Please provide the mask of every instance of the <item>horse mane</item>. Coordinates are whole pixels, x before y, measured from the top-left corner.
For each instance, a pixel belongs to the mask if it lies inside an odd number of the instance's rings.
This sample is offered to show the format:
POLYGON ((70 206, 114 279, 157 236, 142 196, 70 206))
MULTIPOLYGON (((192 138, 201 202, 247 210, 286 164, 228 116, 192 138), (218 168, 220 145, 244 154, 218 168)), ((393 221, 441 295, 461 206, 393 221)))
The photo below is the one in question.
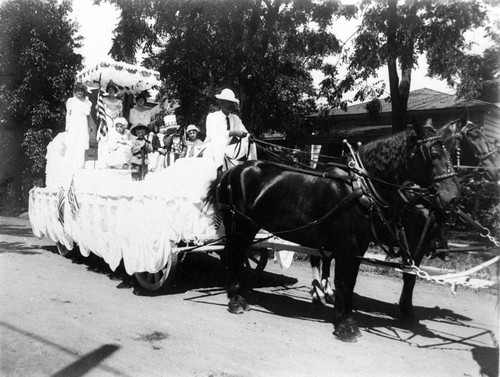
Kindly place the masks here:
POLYGON ((380 138, 361 146, 359 152, 366 169, 371 173, 386 181, 395 182, 402 182, 405 175, 408 169, 408 133, 403 131, 398 133, 380 138))

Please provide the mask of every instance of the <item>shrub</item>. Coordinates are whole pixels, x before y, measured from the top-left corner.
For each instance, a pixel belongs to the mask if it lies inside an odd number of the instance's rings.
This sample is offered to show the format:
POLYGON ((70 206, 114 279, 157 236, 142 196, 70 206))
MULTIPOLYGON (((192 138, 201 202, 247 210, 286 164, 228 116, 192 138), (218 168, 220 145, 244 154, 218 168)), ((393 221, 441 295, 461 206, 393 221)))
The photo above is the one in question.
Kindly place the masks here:
POLYGON ((46 160, 47 146, 52 139, 52 129, 44 129, 36 130, 30 128, 25 134, 21 145, 23 149, 23 152, 26 158, 26 163, 23 170, 24 175, 26 178, 25 184, 32 186, 35 184, 40 185, 44 180, 45 174, 46 160))
MULTIPOLYGON (((476 221, 485 227, 489 229, 493 236, 496 232, 499 237, 500 217, 500 192, 499 187, 496 183, 481 181, 472 181, 462 185, 462 193, 461 204, 463 211, 469 214, 476 221)), ((473 231, 473 228, 468 224, 455 220, 450 223, 452 229, 457 230, 462 230, 473 231)))

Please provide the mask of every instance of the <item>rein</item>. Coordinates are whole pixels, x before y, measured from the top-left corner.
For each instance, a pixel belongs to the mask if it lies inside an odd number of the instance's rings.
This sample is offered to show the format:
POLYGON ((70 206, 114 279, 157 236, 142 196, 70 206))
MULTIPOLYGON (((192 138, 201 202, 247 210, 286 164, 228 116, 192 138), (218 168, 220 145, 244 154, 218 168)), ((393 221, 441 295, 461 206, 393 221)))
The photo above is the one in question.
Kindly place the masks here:
MULTIPOLYGON (((423 193, 427 193, 429 189, 419 187, 395 184, 372 175, 364 169, 357 167, 351 163, 345 164, 330 162, 322 165, 328 167, 337 167, 347 171, 351 171, 356 174, 369 180, 375 181, 384 185, 404 190, 423 193)), ((348 178, 328 173, 319 173, 308 166, 304 164, 298 163, 297 164, 303 167, 299 168, 270 161, 265 161, 268 163, 273 164, 287 170, 315 176, 319 176, 327 178, 348 180, 346 179, 348 178)), ((267 145, 277 149, 288 150, 292 149, 285 147, 275 144, 263 141, 259 139, 253 138, 257 146, 260 144, 267 145)), ((355 156, 356 154, 351 146, 350 155, 355 156)), ((279 156, 277 154, 266 149, 266 152, 276 156, 279 156)), ((323 156, 327 158, 332 158, 329 156, 319 154, 319 156, 323 156)), ((344 139, 343 142, 348 145, 350 144, 344 139)), ((353 180, 351 177, 349 180, 353 180)))
MULTIPOLYGON (((355 174, 347 177, 342 175, 320 172, 313 170, 306 165, 300 164, 306 168, 300 168, 270 161, 266 162, 285 170, 319 177, 340 180, 352 184, 354 191, 345 197, 335 206, 319 218, 295 228, 279 231, 268 231, 276 235, 290 233, 316 226, 320 224, 335 213, 346 208, 354 202, 359 200, 362 196, 366 196, 368 200, 368 205, 366 200, 361 204, 370 211, 372 229, 372 233, 377 242, 381 245, 374 227, 373 213, 377 213, 382 223, 396 243, 400 250, 405 263, 412 265, 412 260, 406 240, 404 228, 397 222, 394 230, 384 214, 384 210, 390 205, 380 196, 373 185, 373 181, 392 187, 397 188, 399 192, 404 191, 411 191, 425 195, 430 195, 430 189, 412 186, 395 184, 371 175, 363 166, 360 155, 356 153, 346 140, 343 141, 349 148, 351 159, 348 164, 330 163, 329 166, 333 166, 355 174)), ((440 142, 448 158, 448 172, 433 178, 434 183, 451 177, 455 174, 440 135, 430 137, 418 140, 410 159, 414 156, 416 149, 420 150, 424 159, 430 159, 430 148, 435 142, 440 142)), ((228 183, 229 199, 230 204, 220 203, 220 181, 216 188, 216 197, 219 208, 229 211, 233 217, 237 215, 243 217, 257 228, 259 227, 252 218, 236 208, 232 199, 232 189, 230 183, 228 183)), ((252 137, 251 141, 255 142, 257 146, 262 147, 258 144, 266 145, 278 150, 289 149, 278 145, 262 141, 252 137)), ((225 173, 229 175, 228 182, 233 170, 231 169, 225 173)), ((385 250, 388 255, 394 256, 394 252, 385 250)), ((271 154, 278 155, 272 151, 271 154)))

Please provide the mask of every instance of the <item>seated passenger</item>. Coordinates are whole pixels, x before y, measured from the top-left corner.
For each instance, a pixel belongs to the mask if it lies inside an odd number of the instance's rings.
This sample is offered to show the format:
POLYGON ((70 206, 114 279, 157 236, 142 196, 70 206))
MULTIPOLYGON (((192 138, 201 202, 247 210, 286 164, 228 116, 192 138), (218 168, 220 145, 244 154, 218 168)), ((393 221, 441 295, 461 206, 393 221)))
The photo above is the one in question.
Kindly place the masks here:
POLYGON ((128 123, 125 118, 120 117, 115 120, 115 132, 109 135, 109 137, 107 145, 109 150, 109 154, 107 159, 107 163, 110 168, 128 169, 131 157, 131 147, 133 138, 127 128, 128 123))
POLYGON ((148 154, 149 166, 149 171, 152 172, 156 171, 157 166, 158 164, 159 154, 158 150, 159 144, 159 138, 157 135, 158 128, 157 126, 149 125, 150 131, 146 136, 145 139, 151 143, 153 150, 154 151, 148 154))
POLYGON ((199 129, 194 125, 190 124, 187 128, 186 133, 187 134, 186 145, 185 151, 181 157, 189 157, 187 158, 196 157, 200 157, 204 149, 204 144, 202 140, 198 138, 199 129))
POLYGON ((132 180, 143 180, 146 175, 148 171, 148 153, 151 153, 153 150, 151 142, 150 142, 144 138, 150 131, 149 127, 141 124, 137 124, 131 128, 130 132, 137 138, 131 142, 131 153, 130 166, 132 170, 132 180))
POLYGON ((167 131, 167 127, 164 123, 160 123, 158 133, 152 139, 152 143, 154 151, 155 157, 155 161, 154 166, 150 158, 150 171, 161 171, 165 169, 166 165, 166 156, 167 152, 166 145, 167 137, 166 133, 167 131))
POLYGON ((149 126, 151 125, 151 122, 155 115, 159 113, 161 109, 161 105, 157 105, 152 108, 149 108, 146 106, 149 95, 147 91, 143 91, 137 95, 135 99, 136 103, 134 107, 130 109, 129 118, 130 123, 132 127, 137 124, 141 124, 149 126))
POLYGON ((179 131, 180 126, 177 123, 175 115, 169 115, 164 118, 166 127, 166 137, 165 142, 166 156, 166 160, 165 164, 167 167, 173 164, 185 151, 186 146, 183 141, 179 131))

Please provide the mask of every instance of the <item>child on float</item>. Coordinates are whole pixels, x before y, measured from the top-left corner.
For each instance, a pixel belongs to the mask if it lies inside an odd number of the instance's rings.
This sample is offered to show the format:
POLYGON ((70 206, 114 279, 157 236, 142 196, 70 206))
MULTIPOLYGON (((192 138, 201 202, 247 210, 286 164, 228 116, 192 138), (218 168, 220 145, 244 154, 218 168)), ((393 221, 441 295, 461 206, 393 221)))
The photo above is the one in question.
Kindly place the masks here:
POLYGON ((115 120, 115 132, 111 133, 108 140, 108 146, 109 152, 107 164, 109 168, 126 169, 129 167, 131 156, 131 150, 133 138, 130 132, 127 128, 128 124, 127 119, 120 117, 115 120))
POLYGON ((164 117, 164 122, 166 127, 165 140, 165 147, 166 151, 165 164, 167 167, 171 165, 179 158, 185 153, 186 146, 183 140, 179 131, 180 127, 177 123, 176 116, 174 115, 168 115, 164 117))
POLYGON ((130 132, 137 138, 131 142, 131 150, 130 167, 132 170, 132 179, 137 181, 138 180, 143 180, 148 172, 148 164, 149 166, 148 154, 153 152, 153 148, 151 142, 144 137, 150 132, 150 128, 142 124, 137 124, 131 128, 130 132))
POLYGON ((180 157, 185 157, 189 158, 196 157, 200 157, 202 153, 204 148, 204 144, 202 140, 198 137, 200 130, 194 125, 192 124, 187 127, 186 132, 187 137, 186 138, 186 147, 182 156, 180 157))
POLYGON ((158 127, 158 133, 150 138, 154 150, 153 154, 155 155, 153 159, 150 158, 150 171, 154 171, 158 172, 164 170, 166 167, 166 159, 167 151, 166 147, 167 135, 167 127, 163 121, 158 127), (153 160, 155 161, 153 165, 153 160))

